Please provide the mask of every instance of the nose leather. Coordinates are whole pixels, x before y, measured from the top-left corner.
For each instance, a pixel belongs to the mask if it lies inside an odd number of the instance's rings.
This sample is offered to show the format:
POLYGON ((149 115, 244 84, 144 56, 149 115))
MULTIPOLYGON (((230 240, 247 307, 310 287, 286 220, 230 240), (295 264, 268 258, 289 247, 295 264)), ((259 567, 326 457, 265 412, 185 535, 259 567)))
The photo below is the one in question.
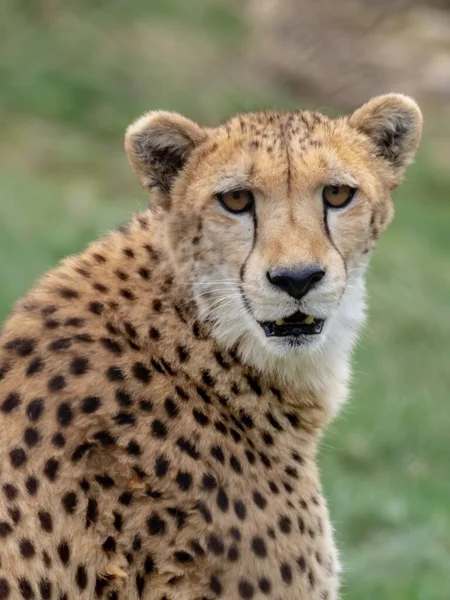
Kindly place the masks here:
POLYGON ((267 277, 271 284, 279 288, 287 293, 292 297, 296 299, 300 299, 325 276, 325 270, 319 265, 313 265, 308 267, 299 269, 283 268, 277 268, 267 272, 267 277))

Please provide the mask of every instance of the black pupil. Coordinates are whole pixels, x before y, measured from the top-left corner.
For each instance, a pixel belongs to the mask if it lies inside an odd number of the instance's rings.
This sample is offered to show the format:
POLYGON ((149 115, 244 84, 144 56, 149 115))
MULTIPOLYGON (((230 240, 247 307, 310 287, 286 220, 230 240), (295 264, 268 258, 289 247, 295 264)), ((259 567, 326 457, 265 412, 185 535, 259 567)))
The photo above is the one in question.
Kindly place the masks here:
POLYGON ((340 188, 337 186, 333 186, 332 188, 332 192, 334 195, 338 195, 340 192, 340 188))
POLYGON ((240 199, 241 195, 241 192, 240 191, 236 191, 232 193, 233 198, 237 200, 240 199))

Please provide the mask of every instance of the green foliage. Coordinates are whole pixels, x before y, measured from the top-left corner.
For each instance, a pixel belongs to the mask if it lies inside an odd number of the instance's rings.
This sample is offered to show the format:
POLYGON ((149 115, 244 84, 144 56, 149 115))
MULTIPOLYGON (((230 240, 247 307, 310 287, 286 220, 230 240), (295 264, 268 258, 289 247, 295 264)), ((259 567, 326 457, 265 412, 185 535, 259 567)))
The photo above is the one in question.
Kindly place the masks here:
MULTIPOLYGON (((202 0, 136 0, 130 4, 114 0, 41 0, 37 2, 6 0, 0 6, 1 51, 0 56, 0 279, 0 316, 5 317, 14 302, 36 278, 65 255, 82 250, 87 243, 145 206, 147 200, 131 173, 122 150, 122 135, 127 124, 144 110, 152 108, 175 109, 206 122, 218 121, 236 111, 271 107, 288 108, 298 103, 279 89, 268 88, 247 77, 238 57, 246 31, 231 3, 202 0)), ((381 240, 369 276, 370 315, 356 357, 352 399, 325 438, 321 455, 324 482, 344 566, 344 599, 349 600, 448 600, 450 585, 450 491, 448 438, 450 429, 448 347, 450 336, 450 234, 450 174, 439 172, 429 164, 426 145, 396 198, 397 218, 381 240)))

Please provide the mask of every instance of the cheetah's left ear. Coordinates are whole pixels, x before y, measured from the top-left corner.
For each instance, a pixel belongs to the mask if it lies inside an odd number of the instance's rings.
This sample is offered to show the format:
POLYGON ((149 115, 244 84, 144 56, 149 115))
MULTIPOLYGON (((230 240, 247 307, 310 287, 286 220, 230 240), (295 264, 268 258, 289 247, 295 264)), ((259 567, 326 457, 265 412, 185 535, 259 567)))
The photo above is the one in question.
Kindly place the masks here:
POLYGON ((409 97, 402 94, 388 94, 374 98, 355 111, 349 118, 349 123, 357 129, 366 134, 375 144, 378 155, 387 160, 394 169, 395 183, 400 183, 408 165, 412 162, 421 137, 422 127, 422 114, 416 102, 409 97))
POLYGON ((144 187, 151 189, 157 188, 167 200, 174 180, 185 164, 192 150, 206 139, 206 132, 194 122, 176 113, 160 111, 153 111, 146 114, 129 126, 125 138, 125 146, 129 161, 144 187))

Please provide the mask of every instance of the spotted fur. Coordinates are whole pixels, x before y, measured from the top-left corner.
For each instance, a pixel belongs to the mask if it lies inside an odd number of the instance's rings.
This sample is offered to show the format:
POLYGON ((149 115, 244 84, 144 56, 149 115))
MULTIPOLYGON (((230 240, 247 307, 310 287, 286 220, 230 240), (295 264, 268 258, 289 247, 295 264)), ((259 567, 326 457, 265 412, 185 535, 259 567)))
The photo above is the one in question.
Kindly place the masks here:
POLYGON ((321 490, 315 459, 320 432, 346 396, 349 356, 363 313, 363 274, 369 250, 393 213, 388 193, 398 184, 419 140, 421 116, 413 101, 397 95, 374 100, 349 118, 332 121, 318 114, 301 112, 241 115, 216 129, 204 129, 171 113, 152 113, 130 128, 126 138, 129 157, 145 186, 153 190, 154 206, 50 272, 18 304, 2 330, 0 358, 0 599, 211 600, 215 599, 336 600, 338 593, 338 567, 326 505, 321 490), (328 318, 321 339, 298 349, 264 337, 257 320, 275 319, 294 310, 293 299, 269 287, 265 273, 271 266, 304 264, 319 261, 328 272, 323 284, 304 298, 301 309, 328 318), (326 213, 317 189, 336 180, 359 187, 359 199, 342 212, 326 213), (254 189, 256 204, 252 215, 228 215, 213 195, 231 185, 254 189))

